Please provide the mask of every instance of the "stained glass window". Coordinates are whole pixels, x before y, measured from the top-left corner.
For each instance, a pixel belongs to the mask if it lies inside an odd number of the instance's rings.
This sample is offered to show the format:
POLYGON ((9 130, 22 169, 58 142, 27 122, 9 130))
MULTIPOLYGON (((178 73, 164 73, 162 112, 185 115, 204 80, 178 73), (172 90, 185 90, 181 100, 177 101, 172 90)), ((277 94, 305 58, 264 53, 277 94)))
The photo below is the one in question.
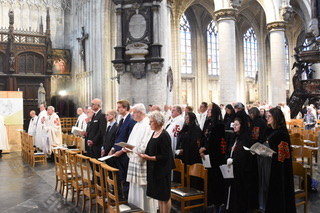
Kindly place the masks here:
POLYGON ((218 39, 218 35, 217 28, 214 21, 212 20, 208 26, 207 29, 207 48, 208 62, 207 60, 208 66, 208 75, 219 75, 219 62, 218 60, 219 56, 218 39))
POLYGON ((254 28, 249 28, 245 34, 243 35, 244 51, 244 60, 245 72, 245 76, 251 78, 255 78, 258 71, 257 51, 257 41, 255 33, 253 29, 254 28))
POLYGON ((181 73, 184 74, 191 74, 192 72, 192 63, 191 44, 191 37, 190 26, 188 21, 185 15, 184 14, 181 18, 180 23, 180 45, 181 65, 181 73))

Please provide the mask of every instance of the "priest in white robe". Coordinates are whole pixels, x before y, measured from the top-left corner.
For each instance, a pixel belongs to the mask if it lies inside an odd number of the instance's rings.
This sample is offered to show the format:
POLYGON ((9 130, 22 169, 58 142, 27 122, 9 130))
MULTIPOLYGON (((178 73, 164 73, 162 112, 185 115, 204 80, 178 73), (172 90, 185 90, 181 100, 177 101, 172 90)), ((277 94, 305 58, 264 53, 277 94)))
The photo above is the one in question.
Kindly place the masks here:
POLYGON ((184 119, 182 115, 182 108, 179 106, 174 106, 172 110, 172 113, 171 118, 165 128, 166 130, 169 134, 171 139, 171 143, 173 155, 174 157, 175 153, 177 144, 177 139, 178 135, 182 128, 184 123, 184 119))
POLYGON ((86 131, 87 125, 86 121, 85 121, 87 117, 88 116, 84 113, 82 108, 78 108, 77 110, 77 114, 79 115, 76 123, 75 126, 83 130, 84 131, 86 131))
POLYGON ((10 149, 9 146, 8 142, 7 131, 4 121, 4 118, 1 114, 0 117, 0 157, 2 157, 2 151, 4 150, 8 150, 10 149))
POLYGON ((157 212, 158 201, 150 197, 146 197, 147 183, 147 165, 146 161, 138 156, 138 153, 144 153, 148 142, 154 132, 150 128, 149 119, 146 115, 146 107, 142 104, 135 104, 132 109, 132 113, 133 119, 137 121, 137 122, 133 128, 128 140, 126 143, 135 147, 131 151, 127 151, 125 147, 124 150, 127 154, 129 158, 129 162, 127 176, 127 180, 130 184, 129 189, 128 202, 133 204, 141 208, 145 212, 157 212))
POLYGON ((43 138, 45 136, 44 125, 45 118, 47 117, 47 112, 45 107, 44 104, 40 104, 39 109, 40 107, 40 112, 37 119, 36 123, 35 132, 35 140, 34 142, 36 147, 37 147, 42 150, 43 138))
POLYGON ((30 111, 30 116, 31 118, 29 123, 28 132, 29 135, 35 136, 36 129, 36 125, 38 118, 38 116, 37 116, 35 111, 33 110, 30 111))
POLYGON ((54 111, 54 107, 53 106, 49 106, 47 110, 47 115, 48 115, 45 119, 44 124, 44 128, 45 134, 43 142, 43 152, 48 155, 51 155, 53 146, 62 146, 62 136, 61 125, 59 117, 54 111))

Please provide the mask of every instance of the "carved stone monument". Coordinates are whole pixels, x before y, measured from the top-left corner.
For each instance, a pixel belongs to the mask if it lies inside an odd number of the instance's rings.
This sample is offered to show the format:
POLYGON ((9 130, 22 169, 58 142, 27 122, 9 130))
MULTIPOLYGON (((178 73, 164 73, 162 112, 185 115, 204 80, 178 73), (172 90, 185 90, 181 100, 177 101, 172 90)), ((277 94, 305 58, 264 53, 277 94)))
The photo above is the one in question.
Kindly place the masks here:
POLYGON ((158 21, 160 0, 154 1, 149 0, 145 1, 137 0, 130 1, 118 0, 112 0, 117 6, 116 10, 119 36, 117 40, 117 46, 115 47, 116 53, 116 58, 112 61, 116 70, 121 75, 127 72, 132 73, 133 77, 140 79, 145 77, 147 72, 153 72, 157 73, 161 70, 163 65, 162 63, 164 59, 161 56, 161 49, 162 45, 159 44, 158 36, 159 32, 157 27, 158 21))
POLYGON ((164 104, 166 101, 166 74, 163 70, 164 64, 164 57, 161 53, 162 45, 164 42, 160 36, 162 32, 160 28, 166 24, 164 20, 160 18, 160 14, 166 14, 169 10, 165 3, 161 0, 113 0, 116 9, 117 35, 117 44, 115 48, 115 60, 111 61, 118 74, 116 78, 120 81, 119 90, 120 98, 131 100, 135 103, 143 103, 146 105, 152 103, 164 104))

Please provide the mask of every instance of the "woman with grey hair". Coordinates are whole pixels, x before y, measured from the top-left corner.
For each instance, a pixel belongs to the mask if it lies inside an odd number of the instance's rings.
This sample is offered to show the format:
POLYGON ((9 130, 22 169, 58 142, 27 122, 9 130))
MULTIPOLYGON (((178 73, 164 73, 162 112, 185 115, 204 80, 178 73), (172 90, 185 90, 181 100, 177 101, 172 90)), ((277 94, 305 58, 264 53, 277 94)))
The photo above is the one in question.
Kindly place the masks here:
POLYGON ((172 153, 170 136, 163 127, 164 123, 164 118, 162 114, 157 111, 153 111, 148 116, 150 120, 150 127, 154 132, 151 138, 148 143, 147 147, 144 154, 139 154, 139 156, 147 161, 147 196, 151 197, 159 201, 160 213, 170 213, 171 207, 171 199, 170 195, 171 181, 171 171, 174 167, 174 162, 172 153))

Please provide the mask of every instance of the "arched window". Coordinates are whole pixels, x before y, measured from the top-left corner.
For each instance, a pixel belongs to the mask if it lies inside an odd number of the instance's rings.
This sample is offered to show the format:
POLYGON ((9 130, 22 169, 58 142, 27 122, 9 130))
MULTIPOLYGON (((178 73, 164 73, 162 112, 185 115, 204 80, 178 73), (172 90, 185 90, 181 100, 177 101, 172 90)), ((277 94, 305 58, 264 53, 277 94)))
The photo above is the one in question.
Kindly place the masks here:
POLYGON ((218 60, 219 56, 218 39, 218 35, 217 28, 214 21, 212 20, 208 26, 207 29, 207 44, 208 64, 208 75, 219 75, 219 62, 218 60))
POLYGON ((181 73, 184 74, 191 74, 192 72, 192 63, 191 44, 191 39, 190 26, 188 21, 185 15, 182 15, 180 22, 180 41, 181 69, 181 73))
POLYGON ((289 48, 287 39, 286 37, 284 43, 285 41, 285 77, 286 81, 289 81, 290 75, 289 55, 289 48))
POLYGON ((245 76, 251 78, 255 78, 258 70, 257 53, 257 41, 256 36, 252 27, 247 30, 247 32, 243 35, 244 49, 244 58, 245 72, 245 76))

